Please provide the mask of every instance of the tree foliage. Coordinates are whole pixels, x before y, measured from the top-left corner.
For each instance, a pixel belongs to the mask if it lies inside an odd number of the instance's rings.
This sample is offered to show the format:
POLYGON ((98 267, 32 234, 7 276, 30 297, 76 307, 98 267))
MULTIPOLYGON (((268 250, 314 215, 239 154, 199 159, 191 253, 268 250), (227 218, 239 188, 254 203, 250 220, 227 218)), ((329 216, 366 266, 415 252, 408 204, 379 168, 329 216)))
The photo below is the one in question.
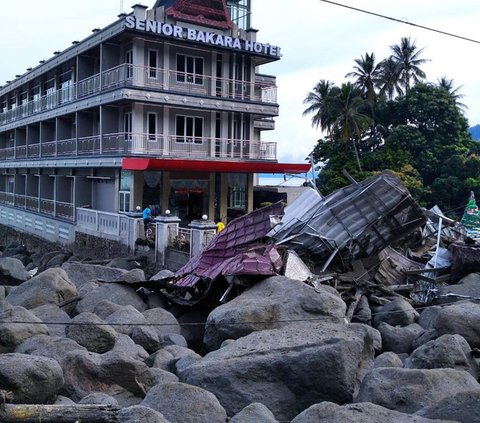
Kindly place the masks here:
POLYGON ((450 79, 444 77, 433 83, 426 81, 426 76, 421 67, 428 60, 421 57, 424 49, 420 49, 408 38, 402 38, 400 44, 391 47, 392 55, 377 63, 374 53, 368 53, 355 60, 353 71, 346 74, 346 78, 353 78, 353 83, 347 82, 338 87, 333 81, 321 80, 305 98, 305 104, 310 105, 303 114, 312 115, 312 125, 321 129, 325 136, 317 141, 313 151, 314 161, 325 163, 317 182, 321 191, 326 194, 349 183, 342 173, 344 168, 356 179, 361 180, 389 168, 399 176, 413 195, 424 206, 438 204, 445 212, 464 205, 470 190, 478 191, 480 187, 480 145, 473 142, 468 130, 468 122, 463 113, 465 106, 458 101, 463 97, 450 79))

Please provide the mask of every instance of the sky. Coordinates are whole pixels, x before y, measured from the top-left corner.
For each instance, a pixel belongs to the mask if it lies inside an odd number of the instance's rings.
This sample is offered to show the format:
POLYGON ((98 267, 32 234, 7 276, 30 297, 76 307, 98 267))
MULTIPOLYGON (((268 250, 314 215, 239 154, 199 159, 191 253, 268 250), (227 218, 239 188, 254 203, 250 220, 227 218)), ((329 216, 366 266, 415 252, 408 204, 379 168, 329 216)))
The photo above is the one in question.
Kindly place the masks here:
MULTIPOLYGON (((307 106, 302 100, 320 79, 329 79, 338 85, 348 81, 344 76, 353 70, 355 60, 368 53, 374 53, 378 61, 388 57, 392 45, 399 44, 402 37, 410 37, 423 52, 422 57, 431 60, 423 66, 428 81, 433 82, 444 76, 452 80, 464 96, 461 101, 468 107, 465 113, 471 127, 480 123, 480 71, 477 59, 480 55, 480 0, 404 0, 400 1, 370 0, 338 0, 339 3, 478 41, 472 42, 352 10, 318 0, 252 0, 252 26, 258 30, 257 41, 282 47, 282 60, 262 66, 259 72, 277 76, 279 112, 275 131, 264 131, 262 140, 277 142, 277 157, 280 162, 303 162, 321 136, 320 130, 311 127, 311 116, 303 117, 302 113, 307 106)), ((81 40, 90 35, 93 28, 102 28, 115 20, 121 11, 129 13, 133 4, 141 3, 151 8, 156 0, 129 1, 125 0, 17 0, 4 3, 2 24, 0 28, 0 85, 38 64, 39 60, 50 58, 56 50, 64 50, 75 40, 81 40)))

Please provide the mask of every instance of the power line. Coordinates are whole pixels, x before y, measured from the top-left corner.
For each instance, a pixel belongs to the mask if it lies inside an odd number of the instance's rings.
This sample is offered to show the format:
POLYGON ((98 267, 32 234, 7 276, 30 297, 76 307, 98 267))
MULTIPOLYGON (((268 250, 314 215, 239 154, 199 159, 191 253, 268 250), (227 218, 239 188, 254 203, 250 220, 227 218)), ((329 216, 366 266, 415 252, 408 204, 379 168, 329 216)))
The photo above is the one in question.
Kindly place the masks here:
POLYGON ((438 33, 448 36, 461 39, 467 41, 475 43, 480 44, 480 41, 462 36, 433 28, 413 23, 407 21, 402 19, 395 18, 358 8, 335 2, 327 0, 318 0, 320 1, 349 9, 374 16, 404 24, 419 28, 438 33))

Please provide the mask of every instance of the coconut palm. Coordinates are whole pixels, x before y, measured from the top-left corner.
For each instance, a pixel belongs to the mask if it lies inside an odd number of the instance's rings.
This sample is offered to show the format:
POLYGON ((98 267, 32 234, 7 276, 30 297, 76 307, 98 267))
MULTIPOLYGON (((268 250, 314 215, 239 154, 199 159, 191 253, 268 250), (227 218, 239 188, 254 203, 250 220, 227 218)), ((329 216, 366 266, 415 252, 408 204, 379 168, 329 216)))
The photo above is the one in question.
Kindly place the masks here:
POLYGON ((458 108, 464 111, 469 108, 464 104, 458 101, 465 96, 458 91, 463 87, 461 86, 454 88, 454 83, 453 79, 448 79, 445 75, 437 80, 437 84, 438 88, 445 89, 454 101, 458 108))
POLYGON ((362 97, 362 91, 350 83, 344 83, 340 88, 339 92, 335 99, 333 110, 336 110, 336 118, 332 126, 333 132, 339 136, 340 140, 346 143, 351 141, 353 146, 358 167, 360 171, 362 170, 357 146, 357 142, 361 141, 366 129, 373 123, 372 118, 364 113, 366 108, 365 100, 362 97))
POLYGON ((412 82, 416 83, 425 78, 426 76, 425 72, 419 67, 429 60, 420 57, 424 49, 418 49, 414 41, 411 41, 410 37, 402 37, 400 44, 391 46, 390 47, 393 53, 391 57, 397 64, 399 78, 404 89, 405 95, 407 95, 412 82))
POLYGON ((346 74, 346 78, 355 78, 355 86, 361 89, 362 91, 363 98, 368 101, 371 105, 375 104, 377 97, 376 89, 378 85, 381 67, 379 63, 375 63, 375 53, 366 54, 359 59, 355 59, 356 66, 354 66, 354 71, 346 74))
POLYGON ((380 87, 379 98, 393 100, 396 92, 399 95, 404 95, 402 87, 400 83, 399 72, 399 67, 393 57, 388 58, 383 60, 380 64, 379 75, 379 79, 378 83, 380 87))
POLYGON ((328 131, 330 137, 331 135, 331 127, 337 116, 332 111, 332 100, 335 96, 338 90, 338 89, 332 81, 324 80, 320 80, 308 94, 304 100, 304 104, 309 104, 308 108, 303 111, 303 116, 313 113, 312 122, 312 126, 317 128, 319 127, 324 131, 328 131))

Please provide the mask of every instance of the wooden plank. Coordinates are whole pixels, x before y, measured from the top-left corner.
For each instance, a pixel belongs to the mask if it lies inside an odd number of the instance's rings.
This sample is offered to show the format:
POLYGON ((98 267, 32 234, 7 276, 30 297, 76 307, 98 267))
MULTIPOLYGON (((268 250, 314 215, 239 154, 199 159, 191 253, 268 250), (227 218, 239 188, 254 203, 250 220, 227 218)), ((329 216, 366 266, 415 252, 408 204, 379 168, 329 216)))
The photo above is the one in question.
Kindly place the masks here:
POLYGON ((4 404, 0 411, 0 422, 5 423, 74 423, 78 422, 99 423, 118 423, 117 415, 120 407, 104 405, 84 405, 80 404, 72 405, 56 405, 8 404, 4 404))

